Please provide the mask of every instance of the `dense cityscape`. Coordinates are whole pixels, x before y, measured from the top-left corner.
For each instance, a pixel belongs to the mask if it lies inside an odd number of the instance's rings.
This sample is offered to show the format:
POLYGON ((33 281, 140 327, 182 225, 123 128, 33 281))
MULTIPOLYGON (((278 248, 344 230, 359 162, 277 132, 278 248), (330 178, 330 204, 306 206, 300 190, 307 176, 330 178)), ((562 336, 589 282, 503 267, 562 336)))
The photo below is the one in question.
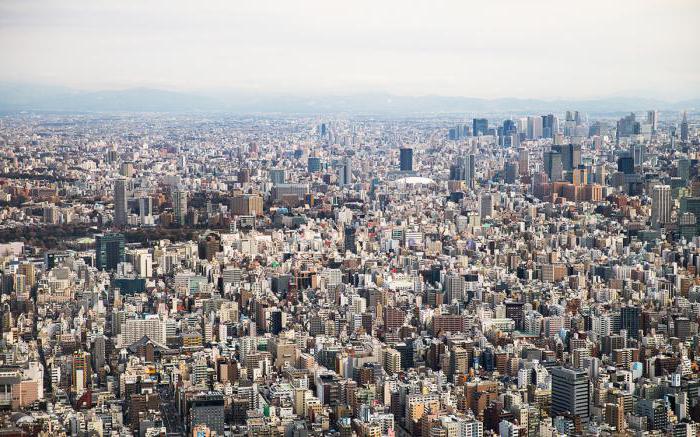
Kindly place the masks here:
POLYGON ((528 115, 485 114, 425 117, 168 115, 13 113, 0 117, 0 161, 2 284, 0 371, 0 435, 141 436, 401 436, 442 437, 599 435, 694 436, 700 429, 699 319, 700 315, 700 146, 697 114, 650 110, 621 116, 591 116, 573 109, 560 114, 528 115))
POLYGON ((700 437, 700 25, 700 0, 354 0, 348 3, 329 0, 0 0, 0 437, 700 437))

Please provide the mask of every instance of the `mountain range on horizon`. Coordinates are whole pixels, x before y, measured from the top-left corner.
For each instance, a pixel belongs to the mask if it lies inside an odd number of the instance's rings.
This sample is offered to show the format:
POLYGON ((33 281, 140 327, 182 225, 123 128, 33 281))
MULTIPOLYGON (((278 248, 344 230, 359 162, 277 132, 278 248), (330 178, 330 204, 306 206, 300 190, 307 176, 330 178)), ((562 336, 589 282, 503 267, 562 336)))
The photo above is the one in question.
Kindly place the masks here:
POLYGON ((403 115, 507 112, 516 113, 561 112, 568 110, 578 110, 592 114, 609 115, 654 109, 662 111, 692 111, 700 109, 700 99, 692 99, 675 102, 649 98, 621 97, 611 97, 594 99, 559 99, 555 100, 512 98, 498 98, 492 99, 452 96, 398 96, 385 93, 371 93, 344 95, 308 96, 225 91, 202 93, 173 91, 153 88, 131 88, 119 90, 80 91, 64 87, 5 83, 0 83, 0 111, 9 112, 22 111, 61 112, 155 112, 176 113, 199 112, 219 112, 247 114, 262 113, 313 114, 328 113, 399 114, 403 115))

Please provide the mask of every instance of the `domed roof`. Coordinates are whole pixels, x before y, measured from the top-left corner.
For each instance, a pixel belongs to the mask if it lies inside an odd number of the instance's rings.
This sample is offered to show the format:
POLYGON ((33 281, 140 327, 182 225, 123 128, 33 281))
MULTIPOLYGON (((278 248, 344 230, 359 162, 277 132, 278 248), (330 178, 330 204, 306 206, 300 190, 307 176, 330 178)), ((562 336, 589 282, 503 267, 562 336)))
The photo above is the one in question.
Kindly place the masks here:
POLYGON ((436 183, 432 178, 412 176, 408 177, 401 178, 396 180, 395 183, 399 185, 431 185, 436 183))

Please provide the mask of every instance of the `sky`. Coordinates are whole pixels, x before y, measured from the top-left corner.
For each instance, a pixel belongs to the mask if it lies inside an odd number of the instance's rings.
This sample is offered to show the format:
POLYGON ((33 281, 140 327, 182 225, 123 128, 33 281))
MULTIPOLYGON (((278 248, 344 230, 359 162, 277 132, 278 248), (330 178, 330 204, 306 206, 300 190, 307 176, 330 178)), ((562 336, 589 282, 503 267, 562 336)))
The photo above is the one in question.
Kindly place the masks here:
POLYGON ((63 86, 86 90, 146 87, 193 92, 225 90, 266 93, 329 95, 381 92, 407 96, 434 95, 492 98, 509 97, 553 99, 628 96, 680 100, 700 97, 700 0, 425 0, 345 0, 290 0, 166 1, 106 0, 76 1, 0 0, 0 81, 63 86))

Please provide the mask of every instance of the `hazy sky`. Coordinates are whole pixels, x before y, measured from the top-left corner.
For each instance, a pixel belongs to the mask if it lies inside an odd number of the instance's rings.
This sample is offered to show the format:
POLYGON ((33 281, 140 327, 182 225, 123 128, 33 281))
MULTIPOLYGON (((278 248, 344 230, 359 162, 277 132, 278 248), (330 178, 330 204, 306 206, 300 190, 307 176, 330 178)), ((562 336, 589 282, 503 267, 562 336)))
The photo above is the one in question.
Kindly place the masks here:
POLYGON ((143 86, 192 91, 222 89, 270 92, 332 94, 381 91, 404 95, 430 94, 485 97, 577 98, 624 95, 677 99, 700 97, 700 0, 497 0, 413 1, 409 0, 227 1, 130 1, 70 1, 0 0, 0 80, 65 85, 86 90, 143 86))

